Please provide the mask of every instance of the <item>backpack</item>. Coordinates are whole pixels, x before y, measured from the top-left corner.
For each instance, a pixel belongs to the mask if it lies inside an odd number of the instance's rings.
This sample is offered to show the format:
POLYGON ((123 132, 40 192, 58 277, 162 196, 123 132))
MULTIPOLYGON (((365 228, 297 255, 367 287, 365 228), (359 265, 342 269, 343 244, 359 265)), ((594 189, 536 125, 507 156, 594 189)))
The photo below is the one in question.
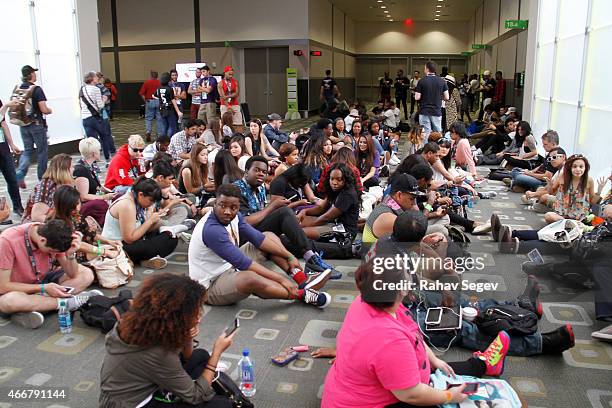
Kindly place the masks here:
POLYGON ((34 111, 32 103, 32 96, 34 91, 37 86, 33 85, 26 89, 21 89, 20 85, 16 85, 10 98, 11 101, 17 101, 20 103, 16 106, 10 107, 9 112, 10 123, 21 127, 31 125, 35 119, 33 116, 34 111))
POLYGON ((537 331, 538 323, 537 315, 533 312, 523 308, 511 305, 498 305, 487 308, 478 315, 475 321, 480 330, 484 333, 491 336, 495 336, 501 331, 505 331, 509 334, 522 336, 534 334, 537 331))
POLYGON ((353 238, 351 234, 347 232, 330 231, 322 234, 321 235, 318 240, 314 241, 314 247, 317 252, 324 254, 327 259, 348 259, 353 258, 353 238))
POLYGON ((80 313, 81 317, 86 324, 90 326, 100 328, 104 334, 109 332, 117 322, 121 320, 121 316, 128 310, 132 303, 133 296, 131 290, 122 290, 117 297, 97 296, 91 296, 88 300, 80 309, 80 313))

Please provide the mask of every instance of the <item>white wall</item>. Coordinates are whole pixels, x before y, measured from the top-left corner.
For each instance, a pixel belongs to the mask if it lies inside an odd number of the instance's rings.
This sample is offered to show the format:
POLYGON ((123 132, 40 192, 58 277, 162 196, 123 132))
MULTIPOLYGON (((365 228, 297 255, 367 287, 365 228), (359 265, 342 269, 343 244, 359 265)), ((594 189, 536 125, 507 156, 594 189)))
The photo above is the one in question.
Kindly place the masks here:
MULTIPOLYGON (((84 69, 99 69, 99 63, 93 55, 99 48, 96 23, 97 15, 95 3, 86 5, 80 4, 81 8, 76 9, 76 2, 72 0, 37 0, 32 8, 27 0, 0 0, 0 38, 4 39, 0 46, 0 90, 0 98, 7 100, 15 85, 20 83, 20 67, 27 64, 39 68, 37 84, 43 88, 47 98, 47 104, 54 112, 47 116, 49 143, 55 144, 78 139, 82 137, 78 92, 84 69), (87 66, 82 67, 78 54, 83 55, 87 66)), ((19 129, 10 125, 13 138, 18 145, 22 146, 19 129)))
POLYGON ((401 22, 373 22, 368 24, 358 23, 355 32, 356 54, 458 54, 468 49, 468 28, 465 23, 449 22, 415 22, 412 27, 407 27, 401 22))
POLYGON ((537 136, 549 129, 555 129, 560 135, 561 145, 569 154, 582 153, 591 162, 591 177, 608 176, 611 170, 611 156, 610 137, 606 130, 612 120, 612 102, 609 95, 609 87, 604 85, 609 82, 609 67, 612 63, 610 48, 612 41, 612 16, 609 12, 609 2, 605 0, 587 0, 580 2, 569 0, 539 1, 531 8, 528 47, 534 47, 534 60, 528 55, 526 77, 534 79, 526 84, 525 106, 530 106, 526 114, 537 136))

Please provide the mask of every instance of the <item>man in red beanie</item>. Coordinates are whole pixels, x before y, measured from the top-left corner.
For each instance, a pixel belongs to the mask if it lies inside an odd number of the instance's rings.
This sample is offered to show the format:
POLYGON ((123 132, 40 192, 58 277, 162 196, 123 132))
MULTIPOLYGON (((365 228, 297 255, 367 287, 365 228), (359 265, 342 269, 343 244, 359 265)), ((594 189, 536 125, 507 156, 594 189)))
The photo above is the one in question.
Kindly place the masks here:
POLYGON ((243 126, 243 120, 240 108, 239 99, 239 83, 233 78, 234 74, 233 68, 227 65, 224 69, 224 78, 218 83, 218 90, 220 97, 220 101, 221 105, 220 110, 222 117, 225 112, 232 112, 233 116, 233 124, 239 126, 243 126))

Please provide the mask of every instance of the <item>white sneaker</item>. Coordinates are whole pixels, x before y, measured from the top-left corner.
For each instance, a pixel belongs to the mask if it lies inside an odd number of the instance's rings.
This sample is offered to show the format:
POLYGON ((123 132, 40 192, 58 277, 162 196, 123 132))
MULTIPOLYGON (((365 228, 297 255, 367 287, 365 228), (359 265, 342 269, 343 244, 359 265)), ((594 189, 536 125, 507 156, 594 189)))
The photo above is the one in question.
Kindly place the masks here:
POLYGON ((486 224, 479 225, 473 228, 472 235, 482 235, 487 233, 491 231, 492 230, 492 226, 490 223, 486 223, 486 224))
POLYGON ((196 226, 197 222, 193 219, 186 218, 181 224, 186 226, 188 229, 188 230, 192 229, 196 226))
POLYGON ((159 232, 161 233, 166 232, 170 232, 173 238, 176 238, 178 234, 182 233, 180 232, 185 232, 189 230, 188 226, 183 224, 177 224, 179 225, 167 226, 163 226, 159 228, 159 232))
POLYGON ((319 292, 315 290, 311 289, 305 289, 303 301, 307 304, 310 304, 322 309, 328 306, 331 302, 331 297, 328 293, 324 292, 319 292))
POLYGON ((33 312, 12 313, 10 317, 12 322, 16 324, 25 328, 34 329, 39 328, 44 322, 44 317, 41 313, 33 311, 33 312))
POLYGON ((389 159, 389 164, 393 165, 395 166, 400 164, 401 162, 396 156, 392 156, 390 160, 389 159))
POLYGON ((592 333, 591 334, 592 337, 599 340, 605 341, 612 342, 612 324, 610 324, 610 325, 592 333))

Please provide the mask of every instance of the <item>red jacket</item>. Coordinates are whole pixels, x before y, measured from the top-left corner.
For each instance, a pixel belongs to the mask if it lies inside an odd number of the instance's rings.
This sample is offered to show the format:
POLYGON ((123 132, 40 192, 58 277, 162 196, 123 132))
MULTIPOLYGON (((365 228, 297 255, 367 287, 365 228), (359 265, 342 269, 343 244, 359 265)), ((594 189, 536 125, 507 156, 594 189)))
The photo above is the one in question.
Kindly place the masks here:
POLYGON ((143 96, 146 100, 148 100, 152 99, 152 96, 155 91, 160 87, 160 81, 157 79, 149 79, 144 82, 139 91, 139 95, 143 96))
POLYGON ((105 181, 104 186, 111 190, 118 186, 131 186, 134 182, 136 177, 144 173, 140 171, 138 160, 131 158, 128 151, 128 145, 124 144, 117 152, 110 162, 105 181))

